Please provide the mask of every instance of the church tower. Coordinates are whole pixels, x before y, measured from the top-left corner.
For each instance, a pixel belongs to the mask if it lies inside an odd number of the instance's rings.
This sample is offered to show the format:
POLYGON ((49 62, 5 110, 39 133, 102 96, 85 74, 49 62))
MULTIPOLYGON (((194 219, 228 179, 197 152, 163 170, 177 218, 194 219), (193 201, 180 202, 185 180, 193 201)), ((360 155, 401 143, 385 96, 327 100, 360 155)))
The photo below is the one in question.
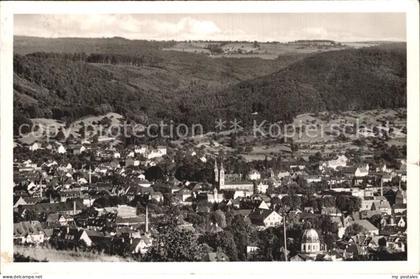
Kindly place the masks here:
POLYGON ((216 183, 219 181, 219 172, 217 164, 217 159, 215 159, 214 170, 214 175, 215 175, 214 179, 216 183))
POLYGON ((214 201, 217 203, 219 203, 218 192, 217 187, 214 187, 213 192, 214 197, 214 201))
POLYGON ((225 172, 223 164, 223 162, 222 160, 219 174, 219 188, 221 191, 224 187, 225 183, 225 172))

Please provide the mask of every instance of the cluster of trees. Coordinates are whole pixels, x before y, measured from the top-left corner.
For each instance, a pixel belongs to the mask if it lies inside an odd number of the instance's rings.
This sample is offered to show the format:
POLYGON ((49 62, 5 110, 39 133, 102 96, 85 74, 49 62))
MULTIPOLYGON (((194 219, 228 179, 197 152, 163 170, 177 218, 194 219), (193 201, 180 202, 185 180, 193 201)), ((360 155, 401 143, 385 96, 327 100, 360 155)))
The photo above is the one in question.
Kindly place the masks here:
POLYGON ((399 49, 395 50, 386 50, 379 48, 368 48, 355 50, 345 50, 323 53, 306 58, 276 73, 250 81, 244 81, 222 92, 218 95, 230 107, 224 112, 228 115, 236 115, 244 122, 251 122, 254 118, 252 113, 256 106, 260 109, 258 116, 271 121, 286 120, 291 120, 296 114, 306 112, 313 112, 325 110, 346 110, 399 107, 406 107, 406 82, 405 53, 399 49))
POLYGON ((118 54, 113 54, 93 53, 88 55, 84 53, 52 53, 38 52, 27 55, 30 56, 35 57, 43 59, 49 59, 49 58, 66 60, 83 62, 92 63, 111 64, 118 65, 116 64, 135 66, 154 66, 159 64, 162 60, 154 56, 140 55, 142 56, 134 56, 118 54))
MULTIPOLYGON (((162 232, 147 253, 143 260, 150 261, 206 261, 209 252, 222 252, 232 261, 261 260, 269 261, 274 260, 284 260, 283 254, 281 250, 283 243, 283 231, 273 228, 262 231, 258 231, 253 228, 244 219, 241 215, 236 215, 232 216, 227 211, 225 216, 227 223, 223 230, 215 233, 205 232, 199 236, 192 233, 179 230, 172 224, 161 226, 158 231, 162 232), (256 253, 247 254, 247 246, 251 244, 256 245, 260 248, 256 253)), ((303 226, 293 226, 288 228, 290 249, 289 250, 295 253, 300 250, 300 240, 303 230, 303 226)), ((219 216, 225 215, 225 212, 217 211, 219 216)), ((194 213, 187 220, 191 220, 193 215, 199 215, 194 213)))

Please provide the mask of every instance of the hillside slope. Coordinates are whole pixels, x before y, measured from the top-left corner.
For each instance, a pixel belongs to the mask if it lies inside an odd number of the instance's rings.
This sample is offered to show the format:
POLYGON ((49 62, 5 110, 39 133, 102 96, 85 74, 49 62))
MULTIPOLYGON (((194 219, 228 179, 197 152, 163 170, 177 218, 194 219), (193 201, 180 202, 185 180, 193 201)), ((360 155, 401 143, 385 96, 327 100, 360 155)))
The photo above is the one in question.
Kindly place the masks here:
POLYGON ((402 107, 406 107, 406 59, 405 48, 400 45, 396 45, 392 47, 376 47, 328 52, 308 57, 272 74, 252 80, 242 82, 218 93, 216 99, 221 100, 218 113, 224 115, 234 115, 244 120, 254 118, 250 115, 257 112, 259 117, 270 120, 290 120, 294 116, 300 113, 307 112, 345 110, 358 110, 402 107))
POLYGON ((15 127, 22 123, 27 123, 29 118, 52 118, 64 121, 72 121, 84 116, 115 112, 142 123, 171 120, 188 124, 201 123, 208 129, 213 129, 214 119, 223 118, 227 119, 238 118, 248 122, 256 117, 271 120, 290 120, 299 113, 329 110, 350 110, 404 107, 406 103, 406 57, 404 44, 391 44, 369 48, 349 49, 306 55, 288 54, 272 60, 265 60, 257 58, 213 58, 200 54, 165 51, 160 49, 170 42, 129 41, 119 38, 109 39, 63 39, 45 49, 58 51, 51 53, 26 53, 40 48, 53 41, 39 39, 32 49, 28 44, 34 44, 31 38, 26 45, 22 40, 15 47, 19 50, 14 58, 14 107, 15 127), (71 42, 76 52, 72 53, 66 42, 71 42))
POLYGON ((67 121, 71 121, 87 115, 103 114, 112 111, 122 114, 139 121, 164 119, 178 121, 190 119, 187 112, 195 108, 187 107, 183 101, 187 98, 200 99, 240 82, 277 71, 303 58, 305 55, 286 55, 270 61, 255 58, 233 59, 225 58, 212 59, 204 55, 185 53, 172 54, 168 51, 157 51, 152 54, 137 56, 99 53, 94 54, 78 53, 73 54, 55 53, 34 53, 14 56, 14 103, 15 115, 27 118, 52 118, 67 121))

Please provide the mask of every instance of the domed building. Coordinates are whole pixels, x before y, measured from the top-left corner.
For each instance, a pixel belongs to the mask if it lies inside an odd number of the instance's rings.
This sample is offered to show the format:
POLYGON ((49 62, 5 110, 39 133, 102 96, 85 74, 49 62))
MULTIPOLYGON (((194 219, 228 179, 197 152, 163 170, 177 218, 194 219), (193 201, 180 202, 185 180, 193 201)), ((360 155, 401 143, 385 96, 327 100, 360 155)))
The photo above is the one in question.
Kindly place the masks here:
POLYGON ((301 247, 301 252, 307 254, 311 254, 315 255, 320 253, 323 249, 322 248, 320 239, 318 234, 316 230, 312 228, 310 228, 305 230, 302 236, 301 247))

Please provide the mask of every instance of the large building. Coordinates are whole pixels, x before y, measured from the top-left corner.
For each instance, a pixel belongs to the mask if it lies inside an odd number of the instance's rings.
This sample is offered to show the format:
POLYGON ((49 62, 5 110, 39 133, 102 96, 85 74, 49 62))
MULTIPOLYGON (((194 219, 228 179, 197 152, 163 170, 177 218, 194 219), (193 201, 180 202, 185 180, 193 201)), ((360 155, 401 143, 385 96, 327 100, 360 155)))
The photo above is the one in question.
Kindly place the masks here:
POLYGON ((217 162, 216 160, 215 162, 214 172, 215 174, 215 181, 220 191, 221 190, 237 190, 249 192, 254 192, 254 182, 250 180, 244 180, 240 179, 236 180, 226 180, 225 174, 225 170, 223 164, 223 162, 220 163, 220 168, 218 167, 217 162))
POLYGON ((318 234, 316 230, 312 228, 305 230, 302 236, 301 247, 301 252, 310 256, 315 256, 322 253, 324 249, 323 245, 322 245, 318 234))

